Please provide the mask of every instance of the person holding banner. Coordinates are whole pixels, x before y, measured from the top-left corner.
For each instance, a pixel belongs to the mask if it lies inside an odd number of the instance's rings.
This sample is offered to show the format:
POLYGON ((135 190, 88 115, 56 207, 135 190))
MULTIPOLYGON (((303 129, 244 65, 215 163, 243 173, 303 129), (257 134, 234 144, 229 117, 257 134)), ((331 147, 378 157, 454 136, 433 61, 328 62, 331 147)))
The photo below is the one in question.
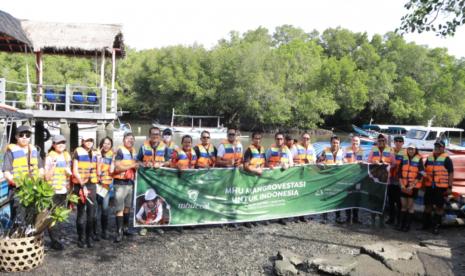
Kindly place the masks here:
MULTIPOLYGON (((368 163, 379 165, 388 165, 393 167, 396 165, 394 156, 392 152, 390 147, 386 145, 387 140, 384 134, 379 134, 377 138, 377 145, 373 146, 369 154, 368 159, 368 163)), ((380 214, 380 227, 384 227, 384 214, 380 214)), ((376 214, 372 214, 372 226, 375 226, 376 214)))
POLYGON ((5 152, 3 162, 3 168, 4 176, 10 186, 9 191, 11 217, 11 221, 15 221, 18 216, 22 219, 24 217, 25 213, 19 201, 15 196, 16 190, 21 188, 16 186, 15 181, 22 176, 37 177, 44 177, 44 166, 43 161, 40 157, 39 152, 36 147, 30 144, 31 136, 32 132, 30 127, 26 125, 17 127, 15 136, 17 143, 8 145, 5 152))
POLYGON ((399 169, 407 153, 405 149, 402 148, 404 144, 404 138, 401 136, 395 136, 394 139, 395 146, 392 149, 392 154, 395 162, 395 166, 391 166, 390 171, 390 182, 388 186, 389 216, 388 221, 387 219, 386 224, 392 224, 396 223, 396 228, 401 228, 401 211, 402 207, 401 202, 401 189, 399 179, 399 169))
MULTIPOLYGON (((71 169, 71 156, 66 150, 66 140, 64 136, 60 135, 57 135, 52 138, 52 146, 49 151, 45 161, 45 180, 56 190, 52 200, 58 206, 66 206, 66 199, 69 188, 69 178, 72 174, 71 169)), ((63 244, 59 242, 58 236, 57 225, 48 228, 48 231, 51 242, 51 248, 57 250, 63 250, 64 248, 63 244)))
POLYGON ((197 161, 197 156, 192 146, 192 137, 189 135, 184 135, 182 138, 182 148, 175 149, 172 155, 171 162, 171 167, 179 169, 179 170, 194 169, 196 165, 197 161))
POLYGON ((199 168, 210 168, 215 166, 216 160, 217 150, 215 146, 210 143, 210 132, 209 132, 205 130, 201 132, 201 143, 195 146, 194 149, 198 158, 197 161, 196 167, 199 168))
POLYGON ((295 146, 291 151, 293 158, 294 164, 300 164, 298 165, 307 164, 315 164, 316 160, 316 156, 315 151, 311 143, 311 138, 310 133, 306 132, 304 132, 301 136, 301 141, 302 142, 295 144, 295 146))
POLYGON ((72 173, 73 193, 80 197, 77 206, 77 214, 76 223, 78 238, 78 247, 83 248, 85 244, 89 248, 93 247, 92 241, 94 232, 93 228, 95 224, 96 190, 96 185, 98 182, 99 168, 97 160, 99 154, 93 149, 94 139, 89 136, 83 136, 81 142, 81 146, 76 148, 73 155, 72 173), (84 244, 84 230, 86 239, 84 244))
POLYGON ((425 189, 424 202, 425 206, 423 220, 423 229, 426 230, 431 226, 431 216, 434 206, 435 208, 435 213, 432 218, 433 228, 433 234, 439 234, 439 229, 441 225, 442 217, 444 211, 445 195, 450 195, 452 191, 452 186, 454 174, 454 167, 451 159, 445 151, 445 147, 446 143, 441 140, 435 141, 433 153, 429 155, 425 164, 425 170, 426 174, 425 183, 425 189))
POLYGON ((122 241, 123 235, 130 236, 134 234, 129 230, 130 210, 132 206, 133 194, 136 171, 139 167, 139 164, 136 160, 136 155, 134 147, 135 139, 133 133, 126 133, 123 138, 123 145, 119 146, 115 158, 114 186, 115 192, 115 200, 116 222, 117 231, 115 239, 115 242, 118 243, 122 241))
POLYGON ((233 127, 229 127, 227 131, 227 139, 222 142, 218 147, 217 158, 216 163, 218 167, 241 167, 243 160, 243 148, 238 138, 238 130, 233 127))
POLYGON ((171 157, 175 149, 179 148, 172 140, 172 130, 169 128, 165 128, 162 133, 163 137, 162 138, 162 142, 165 144, 167 153, 166 153, 169 158, 171 157))
MULTIPOLYGON (((342 150, 340 147, 340 139, 338 136, 334 135, 330 138, 330 142, 331 146, 324 149, 320 155, 318 159, 318 163, 320 164, 329 165, 342 165, 343 163, 344 155, 342 150)), ((340 215, 340 211, 336 211, 335 213, 336 219, 336 223, 342 223, 340 215)), ((327 215, 326 213, 322 215, 323 221, 323 223, 326 223, 327 219, 327 215)))
POLYGON ((156 168, 165 167, 169 166, 170 162, 170 157, 168 149, 165 144, 161 141, 160 134, 160 129, 157 127, 151 127, 149 130, 149 139, 145 141, 139 150, 137 157, 140 166, 151 168, 156 168))
MULTIPOLYGON (((102 239, 108 240, 108 232, 107 234, 108 224, 110 193, 112 187, 113 181, 114 165, 113 140, 109 137, 105 137, 100 141, 99 145, 101 156, 100 154, 99 163, 100 168, 99 183, 100 183, 97 188, 97 200, 98 204, 96 214, 100 211, 101 235, 102 239)), ((97 223, 94 226, 94 234, 98 239, 97 228, 97 223)))
POLYGON ((244 169, 249 172, 253 173, 257 175, 262 175, 265 164, 265 149, 261 144, 262 134, 258 132, 254 132, 252 135, 252 143, 245 152, 244 157, 244 169))
POLYGON ((397 229, 403 231, 408 232, 414 215, 414 199, 416 198, 418 190, 421 186, 423 176, 425 173, 422 158, 419 154, 418 150, 414 144, 409 144, 407 151, 407 155, 403 156, 403 160, 399 167, 398 176, 401 186, 401 207, 400 223, 397 229))
POLYGON ((291 152, 284 142, 284 134, 280 132, 275 134, 275 144, 271 145, 269 149, 266 152, 266 156, 265 156, 267 163, 267 167, 272 168, 279 167, 283 169, 287 169, 293 165, 293 160, 291 152))
MULTIPOLYGON (((360 146, 360 138, 357 136, 353 136, 351 140, 351 146, 347 147, 344 152, 344 163, 350 164, 351 163, 356 163, 363 162, 363 158, 364 154, 363 150, 360 146)), ((350 209, 346 210, 346 223, 360 224, 358 223, 360 223, 358 219, 358 208, 352 208, 354 209, 350 209)))

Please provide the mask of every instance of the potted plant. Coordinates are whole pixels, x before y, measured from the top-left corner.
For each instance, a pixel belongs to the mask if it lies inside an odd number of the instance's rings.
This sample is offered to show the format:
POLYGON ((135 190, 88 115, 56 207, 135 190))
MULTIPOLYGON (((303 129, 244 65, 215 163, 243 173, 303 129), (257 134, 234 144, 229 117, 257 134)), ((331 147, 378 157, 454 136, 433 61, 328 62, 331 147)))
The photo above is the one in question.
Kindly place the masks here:
POLYGON ((32 269, 43 263, 44 251, 43 233, 48 227, 52 227, 58 222, 63 222, 67 220, 71 211, 67 206, 67 201, 76 203, 78 199, 77 195, 68 194, 65 202, 55 203, 53 199, 55 192, 53 188, 44 178, 22 177, 15 181, 18 188, 15 194, 17 200, 19 200, 20 205, 17 211, 17 217, 13 223, 12 227, 0 237, 0 270, 11 271, 23 271, 32 269))

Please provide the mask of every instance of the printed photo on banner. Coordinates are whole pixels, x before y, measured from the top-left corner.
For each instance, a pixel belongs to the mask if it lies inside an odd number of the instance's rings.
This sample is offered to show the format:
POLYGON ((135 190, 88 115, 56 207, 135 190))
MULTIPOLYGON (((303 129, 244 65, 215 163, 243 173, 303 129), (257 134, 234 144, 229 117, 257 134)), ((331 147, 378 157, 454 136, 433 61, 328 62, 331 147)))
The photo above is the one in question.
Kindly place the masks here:
POLYGON ((136 201, 136 208, 135 225, 137 226, 148 225, 152 226, 163 225, 168 225, 170 222, 170 207, 166 200, 159 195, 157 193, 154 188, 150 188, 143 194, 137 196, 136 201))

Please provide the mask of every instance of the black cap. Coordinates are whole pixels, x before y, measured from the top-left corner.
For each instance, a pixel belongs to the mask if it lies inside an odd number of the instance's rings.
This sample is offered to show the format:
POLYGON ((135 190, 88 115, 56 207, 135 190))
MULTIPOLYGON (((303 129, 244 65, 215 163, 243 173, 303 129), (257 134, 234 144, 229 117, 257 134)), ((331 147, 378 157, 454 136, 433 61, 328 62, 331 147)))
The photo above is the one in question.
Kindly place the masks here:
POLYGON ((285 137, 285 140, 288 141, 293 140, 292 136, 289 134, 288 133, 285 137))
POLYGON ((445 147, 446 144, 445 141, 441 140, 437 140, 434 145, 438 145, 442 147, 445 147))
POLYGON ((168 135, 170 135, 171 137, 172 133, 172 132, 170 128, 165 128, 167 129, 164 129, 162 134, 163 136, 168 135))
POLYGON ((27 125, 22 125, 18 127, 17 126, 16 133, 20 134, 18 133, 27 132, 32 132, 31 129, 31 127, 27 125))

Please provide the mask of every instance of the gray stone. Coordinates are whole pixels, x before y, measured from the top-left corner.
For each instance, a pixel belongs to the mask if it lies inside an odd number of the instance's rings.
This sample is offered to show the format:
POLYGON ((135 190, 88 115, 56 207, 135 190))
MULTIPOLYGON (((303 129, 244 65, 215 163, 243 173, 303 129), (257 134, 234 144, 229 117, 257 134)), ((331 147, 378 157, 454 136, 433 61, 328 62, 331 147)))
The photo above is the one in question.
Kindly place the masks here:
POLYGON ((279 250, 277 256, 278 260, 287 260, 292 264, 296 266, 301 264, 303 263, 305 259, 303 257, 288 250, 279 250))
POLYGON ((372 275, 381 276, 393 276, 399 274, 390 270, 382 263, 374 259, 368 255, 362 254, 354 257, 358 263, 356 267, 350 272, 350 276, 374 276, 372 275))
POLYGON ((287 260, 276 260, 274 265, 275 273, 280 276, 297 275, 298 271, 293 264, 292 264, 287 260))
POLYGON ((322 272, 328 273, 334 275, 350 275, 350 271, 352 271, 357 265, 357 261, 354 256, 348 255, 330 254, 312 258, 308 260, 310 266, 322 272))
POLYGON ((413 250, 408 250, 400 245, 396 246, 390 244, 382 243, 374 243, 376 244, 366 245, 361 247, 360 251, 362 254, 364 253, 369 255, 376 259, 381 260, 384 264, 388 260, 411 260, 414 254, 413 250))

